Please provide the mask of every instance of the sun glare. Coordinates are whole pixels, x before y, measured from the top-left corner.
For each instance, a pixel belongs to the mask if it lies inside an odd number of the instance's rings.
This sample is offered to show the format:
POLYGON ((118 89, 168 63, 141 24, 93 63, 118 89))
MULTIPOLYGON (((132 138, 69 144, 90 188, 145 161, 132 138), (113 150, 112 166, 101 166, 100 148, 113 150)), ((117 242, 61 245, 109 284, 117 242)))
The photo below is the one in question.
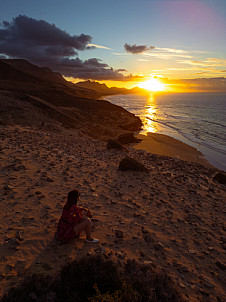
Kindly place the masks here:
POLYGON ((142 82, 137 86, 140 88, 141 88, 152 91, 163 91, 164 89, 164 84, 163 84, 156 78, 150 78, 150 79, 144 82, 142 82))

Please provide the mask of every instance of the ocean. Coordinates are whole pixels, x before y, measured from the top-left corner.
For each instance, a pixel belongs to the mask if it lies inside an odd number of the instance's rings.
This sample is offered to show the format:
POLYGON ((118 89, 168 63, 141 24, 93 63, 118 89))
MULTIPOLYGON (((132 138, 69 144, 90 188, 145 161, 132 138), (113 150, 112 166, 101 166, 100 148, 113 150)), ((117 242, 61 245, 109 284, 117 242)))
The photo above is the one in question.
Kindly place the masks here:
POLYGON ((143 130, 139 133, 144 134, 148 132, 154 132, 168 135, 192 146, 199 150, 210 163, 221 170, 226 171, 226 93, 150 93, 150 95, 121 95, 109 96, 105 98, 112 103, 120 106, 140 117, 143 123, 143 130))

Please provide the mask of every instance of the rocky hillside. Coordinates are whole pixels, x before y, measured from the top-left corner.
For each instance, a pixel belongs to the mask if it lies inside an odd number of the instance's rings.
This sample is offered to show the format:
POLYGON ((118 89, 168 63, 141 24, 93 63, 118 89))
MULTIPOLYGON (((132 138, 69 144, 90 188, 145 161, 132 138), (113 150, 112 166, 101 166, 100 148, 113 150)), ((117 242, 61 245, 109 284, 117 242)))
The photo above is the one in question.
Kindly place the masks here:
POLYGON ((97 100, 101 95, 94 90, 76 86, 72 83, 68 82, 58 73, 53 72, 48 68, 40 68, 24 60, 0 60, 0 120, 1 124, 15 124, 39 127, 46 127, 46 124, 52 124, 47 126, 58 130, 59 132, 61 127, 72 128, 76 129, 83 135, 87 135, 96 138, 105 139, 118 137, 118 135, 126 133, 129 131, 138 131, 141 127, 141 120, 122 108, 104 100, 97 100))

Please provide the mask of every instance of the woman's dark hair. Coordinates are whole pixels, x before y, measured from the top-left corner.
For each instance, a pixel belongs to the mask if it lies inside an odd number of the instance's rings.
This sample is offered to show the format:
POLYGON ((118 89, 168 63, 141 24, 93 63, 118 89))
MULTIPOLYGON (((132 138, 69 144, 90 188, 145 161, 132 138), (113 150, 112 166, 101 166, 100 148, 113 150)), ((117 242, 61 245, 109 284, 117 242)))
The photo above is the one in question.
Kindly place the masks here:
POLYGON ((73 190, 68 193, 67 202, 64 208, 67 210, 69 210, 71 206, 75 204, 76 205, 77 205, 78 197, 80 196, 80 192, 79 194, 78 190, 75 189, 73 190))

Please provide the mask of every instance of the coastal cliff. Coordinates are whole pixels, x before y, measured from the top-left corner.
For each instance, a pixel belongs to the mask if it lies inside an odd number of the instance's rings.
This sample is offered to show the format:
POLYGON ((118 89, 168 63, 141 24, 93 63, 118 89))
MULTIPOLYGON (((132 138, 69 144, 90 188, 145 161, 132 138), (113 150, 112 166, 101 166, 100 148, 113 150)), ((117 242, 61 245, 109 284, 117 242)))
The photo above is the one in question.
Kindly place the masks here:
POLYGON ((0 92, 1 96, 0 109, 0 120, 2 124, 14 124, 25 125, 37 127, 46 127, 46 124, 52 124, 52 128, 57 128, 59 132, 61 128, 76 129, 80 134, 104 140, 111 138, 116 138, 120 135, 133 131, 140 131, 142 123, 138 117, 122 108, 104 100, 99 100, 100 94, 93 90, 76 86, 72 83, 68 82, 58 73, 53 72, 47 68, 41 68, 30 63, 24 60, 0 60, 0 92))

